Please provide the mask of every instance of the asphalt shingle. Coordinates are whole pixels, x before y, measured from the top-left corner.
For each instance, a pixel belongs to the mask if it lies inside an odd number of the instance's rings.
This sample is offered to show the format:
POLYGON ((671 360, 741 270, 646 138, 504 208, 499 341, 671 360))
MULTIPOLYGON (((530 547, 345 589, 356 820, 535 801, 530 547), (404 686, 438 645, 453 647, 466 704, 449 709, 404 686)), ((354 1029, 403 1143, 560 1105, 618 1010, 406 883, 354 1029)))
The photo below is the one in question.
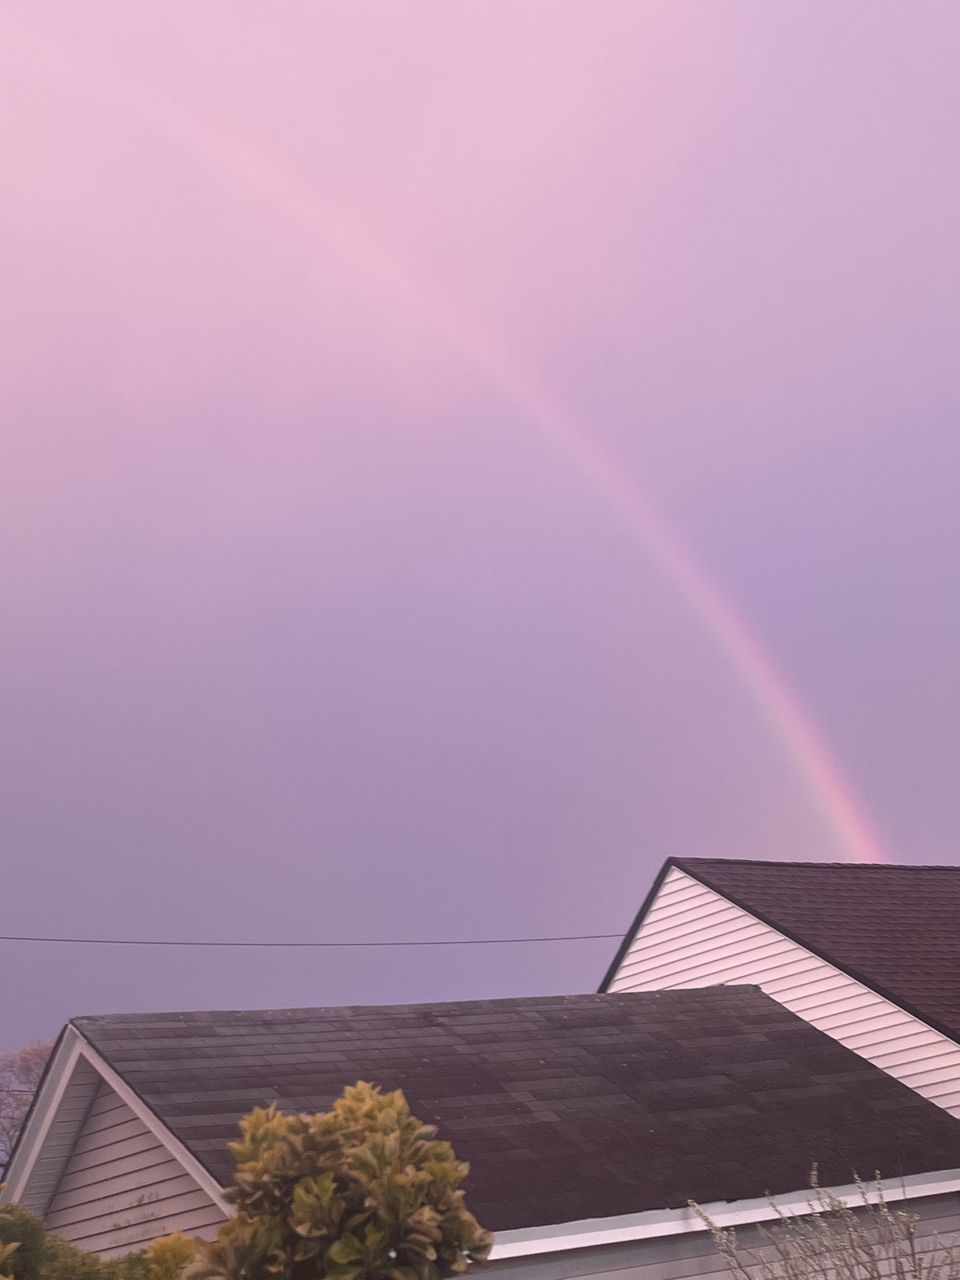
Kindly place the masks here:
POLYGON ((222 1185, 229 1184, 232 1166, 227 1146, 240 1117, 258 1101, 293 1110, 326 1108, 345 1085, 360 1079, 405 1092, 415 1115, 434 1124, 471 1166, 467 1199, 485 1226, 499 1230, 651 1210, 805 1189, 815 1161, 824 1185, 847 1184, 853 1174, 899 1176, 960 1167, 960 1122, 791 1014, 754 987, 717 987, 708 989, 413 1005, 87 1017, 73 1020, 76 1027, 222 1185))
POLYGON ((727 859, 677 859, 672 863, 952 1038, 960 1042, 960 866, 916 866, 821 863, 785 863, 727 859))

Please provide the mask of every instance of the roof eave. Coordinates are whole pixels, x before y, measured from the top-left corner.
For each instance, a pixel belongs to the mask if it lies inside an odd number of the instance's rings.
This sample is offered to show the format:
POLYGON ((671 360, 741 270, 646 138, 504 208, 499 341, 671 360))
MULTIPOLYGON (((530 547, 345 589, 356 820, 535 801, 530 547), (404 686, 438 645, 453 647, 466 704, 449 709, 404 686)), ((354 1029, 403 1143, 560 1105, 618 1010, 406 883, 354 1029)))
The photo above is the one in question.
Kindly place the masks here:
POLYGON ((715 1227, 728 1228, 811 1213, 826 1196, 852 1208, 867 1203, 893 1203, 940 1195, 954 1194, 960 1191, 960 1168, 879 1180, 872 1183, 802 1190, 764 1198, 717 1202, 695 1207, 691 1204, 682 1208, 649 1210, 629 1215, 518 1229, 496 1233, 491 1260, 497 1260, 675 1236, 707 1231, 706 1216, 715 1227))
MULTIPOLYGON (((694 860, 671 858, 662 870, 636 921, 634 930, 627 945, 621 947, 617 963, 622 959, 633 940, 668 868, 673 866, 696 881, 817 957, 955 1043, 960 1044, 960 1033, 892 992, 853 966, 839 960, 826 949, 812 944, 798 933, 759 910, 740 895, 732 892, 713 881, 694 860)), ((613 976, 608 973, 605 983, 613 976)), ((751 860, 736 860, 744 863, 751 860)))

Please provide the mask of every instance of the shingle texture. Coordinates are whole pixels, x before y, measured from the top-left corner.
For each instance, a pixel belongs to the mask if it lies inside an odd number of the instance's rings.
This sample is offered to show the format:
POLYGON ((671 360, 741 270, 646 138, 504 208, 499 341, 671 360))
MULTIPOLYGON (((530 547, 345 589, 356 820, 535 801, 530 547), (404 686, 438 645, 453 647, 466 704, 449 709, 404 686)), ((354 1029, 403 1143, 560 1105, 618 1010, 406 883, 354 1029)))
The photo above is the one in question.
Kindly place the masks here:
POLYGON ((751 861, 685 859, 675 861, 681 867, 890 999, 960 1041, 960 867, 755 862, 751 861))
POLYGON ((415 1115, 437 1125, 471 1167, 468 1201, 484 1225, 499 1230, 621 1214, 805 1189, 814 1160, 824 1184, 848 1184, 853 1170, 892 1176, 960 1167, 960 1122, 788 1012, 753 986, 417 1005, 79 1018, 73 1023, 219 1181, 228 1185, 232 1171, 227 1145, 247 1109, 276 1100, 286 1109, 325 1109, 346 1084, 362 1079, 405 1091, 415 1115))

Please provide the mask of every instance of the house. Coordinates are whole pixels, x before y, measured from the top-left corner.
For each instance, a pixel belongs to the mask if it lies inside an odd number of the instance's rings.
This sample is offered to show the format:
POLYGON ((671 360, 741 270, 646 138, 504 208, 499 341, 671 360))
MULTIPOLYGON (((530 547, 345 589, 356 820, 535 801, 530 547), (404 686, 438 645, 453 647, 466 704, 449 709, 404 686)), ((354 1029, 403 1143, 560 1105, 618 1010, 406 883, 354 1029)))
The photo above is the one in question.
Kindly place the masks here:
POLYGON ((671 859, 665 864, 602 984, 601 991, 622 992, 699 987, 725 983, 754 983, 800 1017, 953 1114, 960 1114, 960 868, 848 864, 787 863, 706 859, 671 859))
POLYGON ((810 1167, 817 1161, 821 1184, 854 1201, 853 1171, 884 1173, 888 1200, 908 1203, 921 1217, 920 1248, 930 1248, 935 1233, 960 1233, 960 1121, 777 1003, 753 985, 419 1005, 77 1018, 63 1031, 10 1164, 6 1196, 43 1215, 51 1230, 106 1257, 118 1256, 176 1228, 208 1237, 230 1211, 222 1192, 231 1180, 230 1140, 242 1113, 276 1099, 284 1109, 321 1109, 356 1078, 405 1091, 415 1115, 437 1124, 471 1166, 467 1199, 482 1223, 497 1233, 491 1269, 520 1280, 558 1280, 630 1269, 635 1280, 675 1280, 724 1271, 708 1232, 687 1203, 694 1199, 719 1223, 747 1229, 773 1216, 768 1191, 784 1213, 805 1211, 810 1167))

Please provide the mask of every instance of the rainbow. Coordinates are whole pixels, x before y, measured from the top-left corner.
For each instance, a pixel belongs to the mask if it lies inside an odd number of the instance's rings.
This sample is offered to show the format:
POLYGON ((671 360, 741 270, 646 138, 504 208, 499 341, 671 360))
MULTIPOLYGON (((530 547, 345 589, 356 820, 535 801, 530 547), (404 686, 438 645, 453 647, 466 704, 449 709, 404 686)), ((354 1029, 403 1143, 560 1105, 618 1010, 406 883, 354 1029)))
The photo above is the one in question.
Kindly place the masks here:
POLYGON ((492 382, 532 423, 568 457, 580 475, 614 512, 688 604, 697 620, 717 645, 797 769, 836 843, 850 861, 880 864, 891 860, 836 759, 789 685, 727 596, 706 574, 669 525, 639 493, 608 452, 550 402, 537 387, 519 378, 499 354, 472 343, 460 342, 460 350, 468 350, 492 382))
POLYGON ((725 658, 791 760, 844 857, 864 864, 890 861, 883 846, 832 753, 787 682, 727 596, 707 575, 667 523, 639 493, 607 451, 547 396, 471 318, 389 248, 302 179, 282 170, 242 140, 171 101, 147 94, 142 85, 106 86, 68 54, 66 71, 83 81, 85 91, 118 99, 169 140, 204 159, 260 199, 267 199, 308 236, 313 236, 404 309, 419 317, 563 454, 594 493, 605 502, 683 598, 698 621, 725 658))

